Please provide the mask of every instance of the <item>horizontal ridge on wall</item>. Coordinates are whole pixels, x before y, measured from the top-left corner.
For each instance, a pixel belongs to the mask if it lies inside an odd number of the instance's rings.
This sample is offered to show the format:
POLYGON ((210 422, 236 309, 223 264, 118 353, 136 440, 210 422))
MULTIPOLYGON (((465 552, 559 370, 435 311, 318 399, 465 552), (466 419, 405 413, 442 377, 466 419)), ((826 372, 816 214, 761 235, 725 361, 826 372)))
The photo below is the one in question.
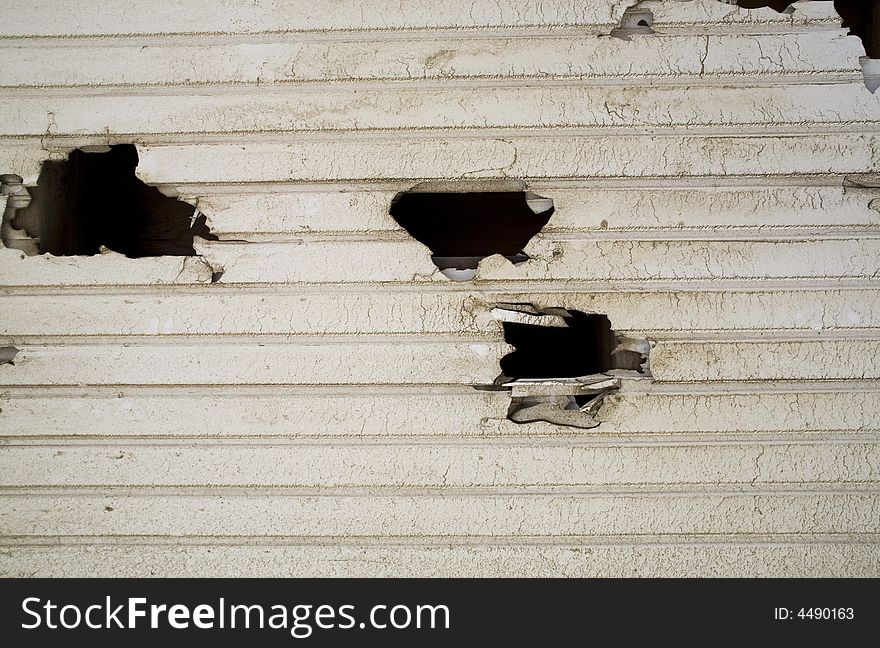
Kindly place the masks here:
POLYGON ((653 384, 635 392, 631 386, 608 396, 597 417, 603 424, 594 430, 566 429, 542 422, 521 426, 505 419, 510 397, 506 392, 477 391, 467 386, 371 386, 368 393, 362 386, 213 386, 191 387, 152 386, 132 387, 5 387, 0 399, 4 439, 8 442, 105 439, 195 439, 213 441, 242 439, 251 444, 283 439, 303 440, 359 439, 433 444, 444 440, 498 438, 505 443, 547 441, 561 444, 583 442, 598 444, 701 442, 770 439, 794 441, 807 439, 832 443, 839 439, 874 440, 880 428, 874 414, 880 406, 880 383, 869 381, 769 381, 758 388, 752 383, 653 384), (68 425, 72 413, 80 424, 75 430, 68 425))
POLYGON ((794 537, 715 536, 701 541, 686 535, 683 540, 664 535, 655 537, 543 541, 537 543, 458 540, 452 543, 387 541, 383 543, 359 541, 352 543, 339 538, 323 543, 244 540, 190 540, 183 538, 103 541, 99 538, 68 539, 64 545, 52 544, 53 539, 24 540, 2 546, 4 561, 0 574, 7 577, 25 577, 50 571, 71 577, 82 576, 125 577, 148 564, 151 577, 235 577, 244 571, 254 577, 511 577, 535 577, 535 564, 541 564, 542 575, 564 577, 640 577, 650 576, 687 577, 799 577, 810 576, 865 577, 880 560, 880 547, 875 539, 835 536, 833 542, 807 534, 794 537))
MULTIPOLYGON (((72 7, 60 6, 51 0, 6 0, 4 23, 0 27, 0 38, 33 36, 64 37, 175 34, 241 34, 391 30, 430 30, 456 28, 517 28, 566 26, 603 32, 618 25, 626 9, 636 4, 636 0, 592 0, 588 3, 565 0, 536 4, 527 0, 516 0, 500 3, 490 0, 452 0, 439 7, 434 3, 421 0, 401 4, 395 0, 371 0, 361 3, 361 11, 354 11, 331 0, 317 0, 293 9, 280 0, 266 0, 237 7, 221 0, 180 0, 171 7, 157 7, 154 3, 106 0, 86 16, 72 7)), ((780 14, 769 9, 745 10, 712 0, 699 0, 685 3, 668 2, 652 5, 655 27, 665 29, 679 26, 712 26, 730 29, 792 29, 807 25, 811 30, 840 27, 840 20, 830 3, 797 2, 795 14, 780 14)))
POLYGON ((487 488, 493 492, 560 492, 590 490, 612 493, 617 489, 724 489, 728 487, 842 490, 853 485, 880 490, 880 438, 826 443, 812 441, 715 443, 708 441, 680 445, 548 444, 544 442, 509 444, 490 440, 473 443, 389 444, 352 442, 235 444, 135 441, 79 444, 21 445, 14 441, 0 449, 0 490, 35 487, 65 489, 84 488, 140 489, 167 488, 195 489, 278 488, 294 494, 324 494, 335 490, 409 492, 487 488))
POLYGON ((718 76, 732 78, 775 75, 844 75, 855 81, 860 75, 859 57, 865 55, 861 41, 842 30, 794 34, 675 36, 633 36, 631 40, 568 35, 542 37, 438 39, 395 41, 360 39, 351 41, 242 43, 136 45, 107 43, 66 45, 42 43, 0 47, 5 64, 0 72, 0 88, 195 86, 250 84, 264 86, 321 82, 408 81, 420 80, 481 79, 486 86, 494 79, 602 79, 627 78, 631 82, 656 77, 696 80, 718 76))
POLYGON ((592 535, 829 533, 838 534, 880 533, 880 493, 793 493, 757 494, 727 491, 713 494, 637 493, 629 494, 429 495, 315 496, 268 495, 256 498, 244 492, 215 495, 152 495, 148 493, 4 493, 0 498, 0 534, 22 536, 146 536, 335 537, 434 537, 435 541, 464 536, 487 536, 491 538, 544 537, 588 539, 592 535))
POLYGON ((810 128, 815 132, 871 132, 880 124, 880 105, 861 80, 845 84, 778 85, 771 87, 715 87, 698 85, 630 87, 602 87, 552 86, 535 81, 514 86, 463 88, 445 86, 427 89, 412 86, 383 88, 261 88, 259 92, 210 93, 199 90, 182 95, 162 92, 112 95, 85 90, 72 95, 47 96, 41 87, 38 97, 19 92, 10 104, 0 129, 7 137, 50 136, 53 143, 64 137, 114 134, 114 138, 150 143, 172 143, 178 138, 197 137, 206 142, 237 134, 250 136, 300 133, 323 134, 328 141, 348 134, 395 132, 406 138, 412 134, 480 137, 499 131, 515 135, 524 130, 560 129, 560 134, 600 134, 685 133, 771 136, 810 128), (687 103, 679 101, 684 91, 690 99, 687 103))
POLYGON ((530 303, 607 314, 615 330, 647 334, 679 332, 693 336, 708 332, 736 334, 828 334, 880 330, 880 294, 878 288, 757 291, 678 292, 674 291, 630 292, 602 291, 585 294, 561 294, 550 292, 508 292, 493 290, 466 292, 443 291, 427 285, 423 291, 389 294, 383 290, 322 293, 289 291, 271 295, 242 290, 217 292, 214 285, 210 290, 166 290, 160 295, 131 291, 117 294, 67 294, 62 290, 51 296, 6 295, 0 317, 0 338, 12 340, 26 337, 163 336, 220 336, 455 335, 467 336, 500 335, 502 327, 489 317, 489 310, 497 303, 530 303))
MULTIPOLYGON (((500 341, 467 342, 451 340, 446 342, 355 342, 345 343, 273 342, 227 345, 221 344, 103 345, 21 346, 12 365, 4 366, 0 374, 0 385, 64 386, 105 385, 286 385, 309 384, 349 385, 398 384, 439 385, 446 384, 491 385, 499 373, 498 360, 512 349, 500 341)), ((863 380, 880 378, 880 369, 873 360, 880 351, 880 339, 758 340, 660 340, 655 343, 650 359, 653 379, 658 382, 751 381, 780 380, 863 380)))

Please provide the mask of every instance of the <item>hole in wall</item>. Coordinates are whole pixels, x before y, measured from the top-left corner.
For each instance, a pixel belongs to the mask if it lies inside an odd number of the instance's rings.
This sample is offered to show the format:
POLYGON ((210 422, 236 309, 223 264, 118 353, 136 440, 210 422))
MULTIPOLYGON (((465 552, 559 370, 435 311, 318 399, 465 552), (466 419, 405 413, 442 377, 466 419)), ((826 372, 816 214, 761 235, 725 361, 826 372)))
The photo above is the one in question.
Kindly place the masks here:
MULTIPOLYGON (((576 311, 568 311, 557 317, 562 324, 548 325, 518 321, 503 322, 504 340, 516 349, 502 358, 500 364, 505 381, 514 379, 529 378, 573 377, 605 372, 613 368, 611 353, 615 345, 609 317, 599 314, 587 314, 576 311)), ((536 319, 551 319, 544 315, 538 315, 536 319)))
MULTIPOLYGON (((834 0, 834 7, 842 21, 842 26, 849 29, 851 34, 859 37, 864 45, 867 56, 871 58, 880 58, 880 0, 834 0)), ((727 4, 732 4, 747 9, 769 8, 781 13, 789 13, 794 10, 789 6, 796 0, 718 0, 727 4)))
POLYGON ((859 37, 865 49, 866 56, 861 58, 860 62, 866 86, 870 92, 875 93, 880 85, 880 0, 835 0, 834 5, 842 20, 842 26, 849 29, 849 33, 859 37))
POLYGON ((640 3, 626 9, 618 26, 610 32, 609 36, 626 40, 631 40, 631 35, 646 35, 655 33, 652 28, 653 22, 653 14, 649 9, 638 6, 640 3))
POLYGON ((835 0, 834 6, 842 21, 842 26, 849 29, 850 34, 860 37, 866 51, 866 56, 872 59, 880 59, 880 0, 835 0))
POLYGON ((495 381, 496 388, 509 389, 512 396, 507 418, 518 423, 541 421, 590 429, 598 425, 595 415, 605 396, 620 387, 622 379, 650 378, 648 359, 650 346, 647 340, 626 337, 613 331, 607 315, 559 308, 539 308, 529 304, 500 304, 491 311, 492 316, 502 323, 505 341, 515 348, 500 360, 501 373, 495 381))
POLYGON ((769 8, 781 13, 785 12, 794 0, 720 0, 726 4, 736 5, 742 8, 748 9, 769 8))
POLYGON ((492 184, 463 182, 459 183, 444 183, 439 186, 426 183, 396 194, 388 213, 412 236, 431 250, 433 263, 447 276, 454 280, 470 280, 473 276, 481 259, 496 254, 502 255, 515 264, 529 259, 523 250, 529 240, 546 225, 554 211, 552 200, 523 190, 507 190, 512 187, 525 187, 520 183, 516 183, 492 184))
POLYGON ((49 253, 58 256, 98 254, 103 247, 130 257, 195 255, 193 240, 195 236, 211 240, 218 240, 209 230, 204 216, 191 205, 164 195, 155 187, 145 184, 134 174, 139 160, 135 145, 121 145, 73 150, 65 161, 44 161, 36 187, 23 188, 18 176, 5 176, 4 193, 16 196, 18 203, 12 210, 8 201, 3 223, 3 241, 6 246, 25 250, 28 254, 49 253))

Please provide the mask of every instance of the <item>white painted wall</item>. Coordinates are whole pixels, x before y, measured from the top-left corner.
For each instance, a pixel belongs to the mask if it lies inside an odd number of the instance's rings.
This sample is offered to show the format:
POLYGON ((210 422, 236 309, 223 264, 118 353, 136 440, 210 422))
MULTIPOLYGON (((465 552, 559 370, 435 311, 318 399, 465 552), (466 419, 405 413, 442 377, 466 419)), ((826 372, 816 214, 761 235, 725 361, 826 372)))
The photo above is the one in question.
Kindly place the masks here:
POLYGON ((142 178, 199 206, 223 240, 199 245, 200 258, 30 257, 0 249, 0 345, 20 348, 13 365, 0 365, 0 575, 321 575, 880 576, 880 303, 878 299, 880 100, 864 89, 860 42, 841 29, 831 2, 797 2, 794 14, 743 10, 711 0, 650 1, 656 34, 609 38, 631 0, 528 2, 362 2, 363 14, 342 2, 104 0, 89 11, 48 0, 6 0, 0 31, 0 170, 35 182, 41 162, 83 145, 137 142, 142 178), (607 399, 594 430, 508 422, 508 396, 470 388, 493 379, 507 347, 487 312, 498 302, 523 302, 608 313, 616 330, 651 339, 654 382, 636 381, 607 399), (474 282, 451 283, 386 212, 392 196, 421 180, 523 178, 532 191, 555 199, 556 212, 521 266, 486 262, 474 282))

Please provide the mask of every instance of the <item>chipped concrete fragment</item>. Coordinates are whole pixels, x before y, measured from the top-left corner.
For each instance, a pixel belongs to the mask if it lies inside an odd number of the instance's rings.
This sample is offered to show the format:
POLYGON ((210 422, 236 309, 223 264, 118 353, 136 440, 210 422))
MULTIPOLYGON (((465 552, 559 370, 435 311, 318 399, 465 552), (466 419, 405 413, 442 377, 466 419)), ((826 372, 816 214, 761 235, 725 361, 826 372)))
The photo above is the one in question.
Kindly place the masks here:
POLYGON ((557 395, 575 396, 588 395, 594 395, 610 389, 620 388, 620 379, 606 374, 591 374, 593 375, 570 378, 538 379, 522 378, 502 384, 511 390, 511 397, 530 397, 557 395))
MULTIPOLYGON (((524 264, 512 265, 503 255, 495 254, 482 259, 479 263, 473 277, 474 280, 485 280, 494 279, 500 275, 503 276, 509 274, 516 275, 517 266, 521 266, 524 264)), ((529 260, 524 263, 529 263, 529 260)))
POLYGON ((650 351, 650 344, 647 340, 635 338, 621 337, 617 337, 617 344, 615 348, 611 353, 628 352, 638 353, 647 356, 650 351))
POLYGON ((866 57, 860 57, 860 63, 863 73, 866 87, 872 94, 876 92, 877 88, 880 87, 880 59, 874 59, 866 57))
POLYGON ((511 390, 511 404, 508 411, 508 419, 518 423, 541 421, 561 425, 589 429, 600 425, 594 417, 605 395, 619 388, 621 384, 621 379, 604 374, 597 374, 583 377, 556 379, 520 379, 503 384, 511 390), (575 398, 579 396, 593 396, 581 405, 575 398))
POLYGON ((590 416, 584 416, 583 412, 577 407, 572 407, 572 397, 558 396, 539 400, 535 399, 520 399, 521 402, 512 402, 508 415, 508 419, 516 423, 529 423, 541 421, 556 425, 586 429, 596 428, 600 423, 590 416))
POLYGON ((646 2, 637 2, 637 3, 626 9, 617 28, 611 31, 609 35, 615 38, 619 38, 626 41, 630 41, 633 35, 649 35, 655 32, 650 28, 653 23, 653 14, 649 6, 656 3, 650 1, 646 2))
POLYGON ((554 203, 553 199, 541 196, 532 192, 525 192, 525 199, 528 206, 535 214, 539 214, 548 211, 554 207, 554 203))
POLYGON ((31 204, 31 198, 30 194, 23 184, 23 177, 13 174, 0 175, 0 193, 5 199, 5 204, 2 213, 2 226, 0 226, 0 238, 2 245, 8 248, 20 250, 29 255, 39 254, 39 239, 29 235, 25 228, 16 222, 17 211, 24 208, 31 204))
POLYGON ((539 309, 529 304, 499 304, 489 312, 496 321, 554 327, 568 327, 564 317, 569 315, 568 311, 556 308, 544 309, 539 309))

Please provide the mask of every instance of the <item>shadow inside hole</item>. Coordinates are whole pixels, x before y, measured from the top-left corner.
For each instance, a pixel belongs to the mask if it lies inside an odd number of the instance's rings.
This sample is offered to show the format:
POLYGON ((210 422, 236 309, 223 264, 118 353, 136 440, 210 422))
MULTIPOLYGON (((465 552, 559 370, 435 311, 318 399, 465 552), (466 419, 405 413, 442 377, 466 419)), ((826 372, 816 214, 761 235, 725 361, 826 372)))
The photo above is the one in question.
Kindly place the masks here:
POLYGON ((735 4, 742 8, 747 9, 770 8, 780 13, 786 11, 790 4, 797 0, 738 0, 735 2, 728 2, 728 4, 735 4))
POLYGON ((504 356, 500 362, 503 381, 525 378, 570 378, 606 372, 616 367, 612 354, 616 345, 616 339, 609 318, 603 314, 587 314, 576 311, 569 311, 569 316, 564 318, 567 326, 546 326, 509 322, 503 322, 504 338, 507 343, 515 347, 514 351, 504 356))
POLYGON ((479 262, 484 258, 496 254, 502 255, 515 264, 529 259, 523 249, 531 238, 545 226, 553 213, 552 201, 523 191, 500 191, 496 192, 403 192, 395 196, 389 211, 392 217, 417 240, 431 249, 433 263, 450 278, 464 280, 472 278, 479 262))
POLYGON ((654 33, 652 27, 654 18, 652 12, 648 9, 636 6, 627 8, 621 18, 619 25, 610 32, 609 36, 629 41, 633 35, 649 35, 654 33))
MULTIPOLYGON (((880 0, 834 0, 834 7, 842 20, 842 26, 849 29, 851 34, 859 37, 864 45, 867 56, 871 58, 880 58, 880 0)), ((790 12, 790 5, 796 0, 738 0, 734 2, 727 2, 746 9, 770 8, 780 13, 790 12)))
POLYGON ((501 374, 493 381, 493 390, 509 389, 511 397, 507 418, 516 423, 543 422, 586 429, 600 425, 595 415, 609 393, 620 388, 623 378, 648 377, 650 344, 647 340, 620 336, 612 330, 609 318, 603 314, 590 314, 562 308, 544 308, 529 304, 507 303, 496 306, 491 313, 494 319, 502 322, 505 341, 516 349, 500 360, 501 374))
POLYGON ((158 189, 142 182, 134 173, 139 161, 135 145, 110 146, 105 152, 73 151, 65 161, 47 161, 43 163, 36 187, 27 189, 31 195, 31 205, 17 211, 13 225, 39 241, 40 252, 61 256, 97 254, 102 246, 130 257, 171 255, 180 256, 194 255, 193 236, 216 240, 207 227, 206 218, 191 205, 163 195, 158 189))

